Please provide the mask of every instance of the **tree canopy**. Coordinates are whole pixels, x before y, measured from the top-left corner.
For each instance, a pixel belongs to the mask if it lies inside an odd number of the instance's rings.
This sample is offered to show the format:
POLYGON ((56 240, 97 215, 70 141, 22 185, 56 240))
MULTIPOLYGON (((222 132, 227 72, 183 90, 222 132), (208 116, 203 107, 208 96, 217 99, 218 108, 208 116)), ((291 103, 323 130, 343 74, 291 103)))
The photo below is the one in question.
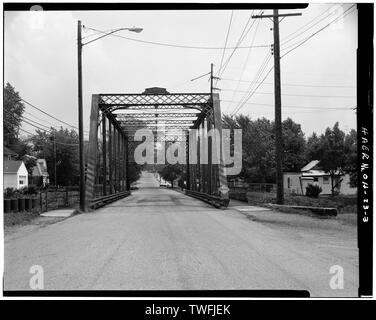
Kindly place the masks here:
POLYGON ((8 82, 4 89, 4 94, 3 117, 4 139, 5 145, 13 149, 17 145, 19 141, 19 129, 21 125, 22 117, 25 107, 18 93, 12 85, 8 82))

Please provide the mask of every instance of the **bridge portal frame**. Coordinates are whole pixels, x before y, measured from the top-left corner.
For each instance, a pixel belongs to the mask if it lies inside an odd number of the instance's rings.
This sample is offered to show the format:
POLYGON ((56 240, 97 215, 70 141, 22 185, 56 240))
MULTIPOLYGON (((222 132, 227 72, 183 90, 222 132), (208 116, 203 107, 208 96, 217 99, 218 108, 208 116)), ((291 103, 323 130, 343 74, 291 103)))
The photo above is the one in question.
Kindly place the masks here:
POLYGON ((156 135, 155 142, 176 142, 185 143, 186 154, 185 175, 185 190, 186 194, 208 202, 216 206, 228 206, 229 199, 222 148, 222 141, 219 142, 219 156, 219 163, 213 163, 212 155, 213 143, 218 143, 211 136, 207 140, 200 138, 207 135, 211 129, 216 129, 222 139, 222 124, 219 93, 171 93, 156 94, 144 93, 142 94, 92 94, 89 139, 86 161, 86 195, 85 212, 89 210, 114 199, 130 194, 131 188, 129 177, 129 165, 132 160, 130 152, 135 143, 132 136, 138 128, 149 128, 156 132, 160 123, 173 130, 180 129, 179 133, 156 135), (197 164, 191 164, 189 151, 192 140, 189 129, 200 129, 202 137, 194 137, 197 145, 197 164), (200 163, 200 155, 203 151, 207 147, 207 161, 200 163))

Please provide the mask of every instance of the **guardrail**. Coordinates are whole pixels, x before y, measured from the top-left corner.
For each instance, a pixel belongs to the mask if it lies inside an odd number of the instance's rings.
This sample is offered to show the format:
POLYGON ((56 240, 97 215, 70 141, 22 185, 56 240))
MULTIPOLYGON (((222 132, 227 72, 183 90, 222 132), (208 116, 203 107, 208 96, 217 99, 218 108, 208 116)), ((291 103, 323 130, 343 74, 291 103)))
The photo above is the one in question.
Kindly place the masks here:
POLYGON ((98 197, 95 198, 90 201, 90 208, 92 209, 96 209, 101 207, 109 203, 116 201, 120 199, 128 196, 131 194, 130 191, 123 191, 125 192, 120 192, 104 196, 98 197))
POLYGON ((221 199, 220 197, 199 192, 185 189, 185 194, 189 196, 193 197, 206 202, 212 205, 217 208, 223 207, 227 207, 229 203, 229 199, 221 199))

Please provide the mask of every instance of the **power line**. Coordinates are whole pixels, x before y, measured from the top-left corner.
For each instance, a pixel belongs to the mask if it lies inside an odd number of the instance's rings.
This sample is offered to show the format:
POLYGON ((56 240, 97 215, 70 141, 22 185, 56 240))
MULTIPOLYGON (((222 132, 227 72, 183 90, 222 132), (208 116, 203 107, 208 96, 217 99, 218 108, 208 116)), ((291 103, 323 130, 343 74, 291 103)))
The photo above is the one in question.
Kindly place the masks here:
MULTIPOLYGON (((337 5, 334 5, 328 10, 322 13, 318 16, 305 25, 294 32, 290 34, 290 35, 283 39, 282 40, 281 46, 297 38, 301 35, 314 27, 324 20, 333 15, 333 12, 330 12, 332 7, 333 8, 337 5), (300 30, 304 29, 304 27, 308 25, 315 20, 321 16, 324 15, 325 15, 323 18, 313 24, 313 25, 297 34, 297 35, 291 38, 290 38, 293 34, 296 34, 300 30), (289 38, 291 39, 286 40, 284 40, 288 38, 289 38), (329 14, 328 12, 329 10, 329 14)), ((342 5, 338 6, 341 7, 342 7, 342 5)))
MULTIPOLYGON (((355 98, 355 96, 351 96, 335 95, 316 95, 298 94, 283 94, 281 95, 288 96, 309 97, 320 98, 355 98)), ((220 89, 223 91, 238 92, 245 93, 249 93, 249 91, 243 90, 224 89, 220 89)), ((274 95, 274 93, 272 92, 257 92, 254 94, 261 94, 270 95, 274 95)))
MULTIPOLYGON (((55 134, 55 135, 59 135, 57 128, 53 127, 49 127, 45 125, 31 119, 27 117, 23 116, 21 118, 21 122, 24 122, 40 130, 55 134), (57 130, 54 132, 51 129, 57 130), (43 126, 41 127, 38 126, 43 126), (24 120, 25 119, 27 120, 24 120), (32 122, 29 122, 30 121, 32 122), (42 128, 43 127, 45 128, 42 128), (48 129, 45 129, 46 128, 48 129)), ((6 110, 3 110, 7 113, 15 120, 17 120, 15 116, 13 114, 6 110)), ((75 138, 71 137, 63 137, 70 139, 75 140, 75 138)))
MULTIPOLYGON (((338 20, 339 18, 344 17, 353 11, 347 12, 351 9, 356 5, 353 5, 345 11, 344 14, 343 14, 330 22, 325 26, 323 27, 307 38, 301 43, 296 47, 290 50, 280 57, 280 59, 281 59, 294 50, 306 42, 311 38, 328 27, 330 25, 338 20)), ((246 98, 245 102, 240 105, 239 106, 232 114, 233 114, 239 111, 249 99, 253 96, 256 91, 260 86, 266 79, 267 77, 274 68, 274 66, 272 66, 263 79, 252 93, 246 98)))
MULTIPOLYGON (((235 48, 234 46, 233 50, 229 56, 226 60, 224 65, 222 69, 218 70, 217 75, 219 77, 221 77, 225 71, 232 57, 237 49, 240 48, 240 45, 243 41, 249 32, 252 28, 255 23, 255 21, 253 21, 247 30, 246 32, 246 29, 249 23, 251 18, 254 11, 253 10, 237 42, 235 48)), ((268 45, 267 45, 263 47, 268 47, 268 45)), ((252 47, 251 45, 249 48, 252 47)))
MULTIPOLYGON (((243 65, 242 70, 240 77, 241 80, 242 78, 247 65, 250 55, 251 51, 251 47, 248 51, 248 53, 245 61, 243 65)), ((254 41, 256 37, 257 32, 260 22, 259 20, 258 23, 256 27, 254 35, 252 39, 251 45, 253 45, 254 41)), ((238 89, 240 84, 240 81, 238 81, 237 84, 236 89, 238 89)), ((232 98, 234 97, 235 93, 234 91, 232 98)))
POLYGON ((343 18, 349 14, 355 11, 357 9, 354 9, 349 12, 347 12, 355 6, 356 5, 353 5, 345 11, 342 15, 333 20, 329 23, 317 31, 301 41, 298 45, 285 53, 281 56, 281 59, 285 56, 299 47, 305 43, 310 39, 328 27, 333 23, 337 21, 338 19, 343 18))
MULTIPOLYGON (((342 88, 356 88, 356 86, 342 85, 324 85, 308 84, 304 84, 288 83, 284 83, 281 85, 286 86, 306 87, 315 87, 342 88)), ((221 78, 221 80, 228 81, 237 81, 249 83, 255 83, 255 81, 253 80, 247 80, 235 79, 225 78, 221 78)), ((263 84, 271 85, 275 84, 272 82, 263 82, 263 84)))
MULTIPOLYGON (((283 105, 284 108, 291 108, 306 109, 325 110, 353 110, 353 108, 343 107, 318 107, 314 106, 314 107, 311 106, 307 107, 295 106, 287 105, 283 105)), ((274 107, 274 104, 258 103, 251 102, 247 103, 247 102, 244 104, 250 104, 263 106, 267 106, 274 107)), ((221 100, 221 101, 226 102, 241 102, 239 101, 225 100, 221 100)))
MULTIPOLYGON (((58 132, 54 132, 49 129, 50 130, 47 130, 34 124, 30 122, 28 122, 34 120, 32 120, 25 117, 22 117, 28 119, 28 121, 27 120, 21 119, 21 123, 22 122, 26 123, 44 132, 52 133, 52 134, 60 136, 58 132)), ((56 141, 56 143, 60 144, 69 145, 79 145, 77 144, 72 144, 56 141)), ((17 120, 14 115, 7 111, 7 110, 3 110, 7 113, 15 120, 17 120)), ((19 129, 29 134, 34 135, 28 131, 18 128, 19 129)), ((64 138, 76 140, 74 138, 70 137, 65 137, 64 138)), ((34 121, 34 122, 35 123, 37 123, 37 122, 34 121)), ((40 125, 42 124, 40 124, 38 123, 40 125)))
MULTIPOLYGON (((273 67, 271 67, 261 82, 257 85, 255 89, 251 92, 251 87, 253 87, 252 83, 249 88, 250 92, 248 96, 246 95, 241 99, 242 101, 239 106, 235 107, 234 111, 231 113, 234 114, 239 111, 242 106, 249 100, 261 85, 266 78, 273 69, 273 67)), ((267 59, 265 61, 264 66, 262 66, 262 69, 260 69, 256 79, 256 84, 258 79, 259 79, 266 68, 271 58, 271 56, 269 55, 267 55, 267 59)))
POLYGON ((16 94, 11 92, 7 92, 16 96, 17 98, 25 103, 31 107, 48 116, 53 119, 65 124, 66 125, 75 129, 79 129, 78 128, 64 121, 53 116, 49 114, 43 110, 37 107, 26 100, 21 98, 16 94))
MULTIPOLYGON (((222 49, 228 50, 236 48, 237 49, 248 49, 249 47, 250 46, 236 47, 226 47, 228 48, 220 47, 196 46, 185 45, 181 45, 166 43, 149 41, 131 38, 123 36, 116 34, 110 34, 110 36, 116 37, 132 41, 144 43, 149 44, 179 48, 191 49, 210 50, 224 50, 222 49)), ((88 29, 99 32, 103 34, 106 34, 106 32, 91 28, 85 27, 88 29)), ((259 45, 255 46, 252 47, 256 48, 259 48, 268 47, 268 45, 259 45)))
POLYGON ((36 119, 42 122, 46 123, 52 127, 57 127, 58 125, 52 123, 46 120, 40 118, 29 112, 24 110, 24 113, 30 116, 31 116, 36 119))
POLYGON ((229 24, 226 36, 224 48, 222 54, 219 70, 221 70, 225 52, 227 45, 229 35, 231 28, 232 21, 233 17, 233 11, 232 9, 231 14, 229 24))

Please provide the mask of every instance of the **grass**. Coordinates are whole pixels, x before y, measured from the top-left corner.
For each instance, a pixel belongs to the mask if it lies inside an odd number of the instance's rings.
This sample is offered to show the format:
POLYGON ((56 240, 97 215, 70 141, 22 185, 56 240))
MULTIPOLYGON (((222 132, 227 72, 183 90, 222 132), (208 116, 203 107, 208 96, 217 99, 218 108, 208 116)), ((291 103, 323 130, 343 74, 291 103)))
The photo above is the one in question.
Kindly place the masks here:
MULTIPOLYGON (((350 196, 338 195, 333 197, 329 196, 319 196, 319 198, 315 198, 299 195, 285 195, 285 205, 306 206, 321 207, 336 208, 339 213, 357 213, 357 196, 350 196)), ((276 203, 276 195, 273 193, 247 192, 248 203, 256 205, 260 205, 270 203, 276 203)), ((235 195, 230 198, 238 199, 241 197, 235 195)))
POLYGON ((6 227, 18 225, 25 224, 29 222, 38 217, 39 217, 39 213, 37 212, 20 212, 14 213, 10 212, 12 213, 4 213, 4 227, 6 227))

